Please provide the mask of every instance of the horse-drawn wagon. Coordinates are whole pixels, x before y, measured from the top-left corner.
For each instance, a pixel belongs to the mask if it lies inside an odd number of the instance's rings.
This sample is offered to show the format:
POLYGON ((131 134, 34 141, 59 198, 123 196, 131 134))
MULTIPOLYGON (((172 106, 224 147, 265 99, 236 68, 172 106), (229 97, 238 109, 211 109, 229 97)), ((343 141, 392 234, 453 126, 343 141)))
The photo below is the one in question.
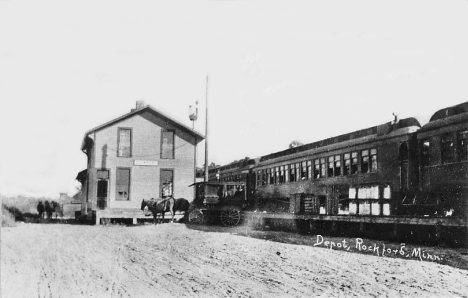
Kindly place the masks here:
POLYGON ((221 222, 225 226, 237 226, 242 220, 242 212, 248 205, 248 201, 245 186, 243 182, 198 182, 191 185, 195 187, 195 198, 192 203, 188 219, 190 223, 194 224, 213 223, 221 222))

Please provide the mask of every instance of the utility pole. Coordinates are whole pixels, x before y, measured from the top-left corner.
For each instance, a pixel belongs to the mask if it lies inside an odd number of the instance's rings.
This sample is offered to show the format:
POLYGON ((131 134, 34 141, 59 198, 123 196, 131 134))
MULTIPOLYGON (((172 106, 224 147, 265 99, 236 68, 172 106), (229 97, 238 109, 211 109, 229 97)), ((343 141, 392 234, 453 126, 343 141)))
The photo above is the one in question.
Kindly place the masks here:
POLYGON ((208 75, 206 78, 206 113, 205 132, 205 170, 204 181, 208 183, 209 177, 208 169, 209 171, 208 162, 208 75))

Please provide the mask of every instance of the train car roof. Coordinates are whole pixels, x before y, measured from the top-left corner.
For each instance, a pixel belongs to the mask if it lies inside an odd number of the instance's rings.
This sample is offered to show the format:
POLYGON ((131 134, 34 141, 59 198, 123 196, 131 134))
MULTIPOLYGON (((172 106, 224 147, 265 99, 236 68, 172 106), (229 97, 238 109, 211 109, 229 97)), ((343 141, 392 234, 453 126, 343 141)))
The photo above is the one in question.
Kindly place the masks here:
POLYGON ((318 141, 293 148, 291 148, 260 157, 260 162, 294 154, 335 144, 365 137, 374 136, 391 136, 397 131, 409 133, 412 131, 408 128, 415 127, 420 128, 421 126, 417 119, 412 117, 408 118, 404 118, 393 124, 389 122, 381 125, 371 127, 364 129, 341 135, 318 141))
POLYGON ((468 102, 467 102, 445 108, 440 110, 433 114, 428 123, 424 125, 418 133, 418 138, 422 138, 430 135, 430 131, 436 129, 444 127, 449 125, 453 125, 465 123, 468 121, 468 102))
POLYGON ((464 103, 441 109, 435 113, 434 113, 429 122, 430 122, 443 119, 457 115, 462 114, 468 113, 468 102, 464 102, 464 103))

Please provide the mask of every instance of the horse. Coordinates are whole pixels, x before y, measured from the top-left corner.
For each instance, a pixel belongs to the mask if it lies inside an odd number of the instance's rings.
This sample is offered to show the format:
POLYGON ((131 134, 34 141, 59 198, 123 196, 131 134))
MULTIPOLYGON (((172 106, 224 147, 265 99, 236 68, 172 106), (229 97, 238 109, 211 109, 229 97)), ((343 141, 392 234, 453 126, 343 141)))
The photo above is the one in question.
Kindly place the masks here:
POLYGON ((38 206, 37 204, 37 209, 39 216, 40 220, 41 219, 44 217, 44 213, 45 209, 44 205, 42 201, 39 201, 38 206))
POLYGON ((174 213, 173 209, 174 209, 175 200, 172 196, 168 198, 156 200, 152 199, 148 201, 142 200, 141 206, 141 210, 144 211, 146 216, 147 216, 151 215, 147 212, 149 211, 153 214, 154 220, 154 224, 158 223, 157 222, 157 214, 160 213, 162 214, 162 221, 164 221, 165 212, 170 212, 171 214, 171 222, 173 222, 174 218, 174 213))
POLYGON ((185 220, 187 213, 188 215, 188 210, 190 206, 190 205, 189 201, 183 198, 177 198, 179 199, 175 199, 175 201, 173 209, 174 215, 176 211, 184 212, 184 217, 183 217, 185 220))
POLYGON ((55 211, 55 218, 56 220, 58 215, 60 212, 60 216, 64 216, 63 215, 62 209, 60 204, 55 201, 53 201, 52 200, 51 207, 53 211, 54 213, 55 211))

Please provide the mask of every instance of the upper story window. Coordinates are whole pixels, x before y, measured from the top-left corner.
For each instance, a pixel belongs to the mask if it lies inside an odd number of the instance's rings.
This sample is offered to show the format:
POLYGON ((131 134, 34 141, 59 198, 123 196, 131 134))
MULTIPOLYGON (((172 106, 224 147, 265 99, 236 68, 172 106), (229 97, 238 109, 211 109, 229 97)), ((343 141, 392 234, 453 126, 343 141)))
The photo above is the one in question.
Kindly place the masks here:
POLYGON ((129 128, 119 128, 118 131, 118 145, 117 156, 120 157, 131 157, 132 153, 132 130, 129 128))
POLYGON ((164 159, 174 159, 174 131, 170 130, 165 130, 161 132, 161 158, 164 159))
POLYGON ((463 130, 465 131, 460 131, 458 134, 458 148, 459 156, 460 160, 464 161, 468 160, 468 130, 463 130))
POLYGON ((441 156, 442 162, 450 162, 454 160, 454 140, 453 135, 454 134, 450 133, 449 134, 443 135, 441 139, 441 156))
POLYGON ((430 163, 430 141, 427 139, 423 139, 420 144, 421 160, 421 166, 428 166, 430 163))

